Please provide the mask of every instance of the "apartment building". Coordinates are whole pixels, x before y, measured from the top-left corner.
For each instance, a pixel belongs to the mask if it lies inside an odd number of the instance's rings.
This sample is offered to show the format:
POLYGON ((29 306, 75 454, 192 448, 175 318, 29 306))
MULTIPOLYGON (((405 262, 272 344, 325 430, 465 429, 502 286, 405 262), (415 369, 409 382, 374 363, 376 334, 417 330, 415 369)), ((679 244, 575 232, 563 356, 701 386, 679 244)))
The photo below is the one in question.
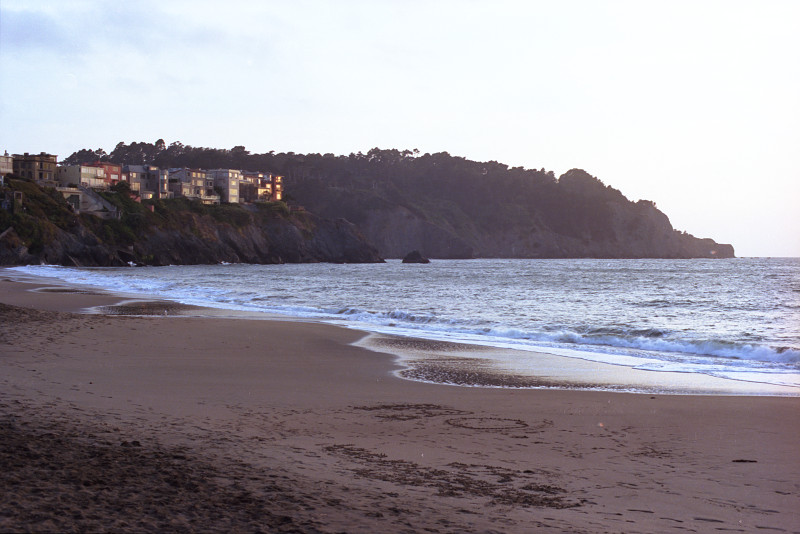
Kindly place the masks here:
POLYGON ((169 179, 167 170, 147 165, 125 165, 122 169, 122 179, 129 182, 131 190, 139 194, 142 199, 161 198, 172 198, 173 195, 169 188, 169 179))
POLYGON ((96 161, 96 162, 85 164, 84 165, 91 167, 103 168, 106 183, 108 187, 110 187, 118 183, 122 178, 122 166, 113 163, 96 161))
POLYGON ((271 201, 281 201, 283 198, 283 176, 277 175, 270 175, 271 179, 272 187, 272 194, 271 201))
POLYGON ((11 174, 14 172, 13 165, 13 157, 9 155, 7 150, 4 155, 0 156, 0 182, 1 184, 3 179, 7 174, 11 174))
POLYGON ((180 169, 169 169, 169 187, 174 197, 181 197, 192 198, 201 200, 205 204, 220 204, 220 196, 214 191, 214 181, 207 171, 199 169, 180 168, 180 169))
POLYGON ((12 173, 35 181, 42 186, 74 188, 80 186, 92 189, 107 189, 121 181, 126 181, 133 192, 143 199, 183 197, 199 199, 205 204, 278 201, 283 199, 283 177, 277 174, 229 169, 215 169, 209 170, 182 168, 167 170, 148 165, 120 165, 102 161, 58 167, 57 156, 44 153, 9 156, 7 152, 4 156, 0 156, 0 180, 7 174, 12 173))
POLYGON ((122 168, 121 180, 128 183, 131 191, 141 196, 143 167, 142 166, 124 165, 122 168))
POLYGON ((41 185, 48 186, 56 186, 57 156, 42 152, 38 155, 26 153, 20 155, 16 153, 13 157, 13 173, 21 177, 30 179, 41 185))
POLYGON ((242 176, 241 171, 230 169, 214 169, 207 172, 212 178, 216 189, 221 193, 221 201, 231 203, 240 203, 239 188, 242 176))
POLYGON ((56 173, 56 180, 61 187, 76 187, 80 186, 98 189, 106 189, 110 186, 107 182, 104 168, 84 165, 74 165, 70 166, 62 166, 57 168, 56 173))
POLYGON ((260 202, 282 200, 282 177, 275 174, 250 171, 242 171, 242 180, 240 186, 240 197, 243 202, 260 202))

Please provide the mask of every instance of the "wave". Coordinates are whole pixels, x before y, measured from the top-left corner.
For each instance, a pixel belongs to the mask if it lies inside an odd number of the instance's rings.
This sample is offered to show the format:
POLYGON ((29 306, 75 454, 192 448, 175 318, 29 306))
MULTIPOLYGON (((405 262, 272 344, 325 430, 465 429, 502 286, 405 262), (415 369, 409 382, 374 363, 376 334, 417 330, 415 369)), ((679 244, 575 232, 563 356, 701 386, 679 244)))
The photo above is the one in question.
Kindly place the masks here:
MULTIPOLYGON (((145 294, 189 304, 219 308, 255 311, 319 320, 335 321, 366 330, 405 330, 419 337, 469 338, 482 344, 501 346, 511 344, 519 348, 534 350, 565 349, 587 353, 597 353, 660 359, 664 361, 688 361, 692 358, 712 358, 723 359, 733 366, 746 363, 788 366, 793 371, 800 368, 800 347, 719 339, 699 333, 619 325, 528 324, 517 319, 518 325, 493 323, 479 317, 445 317, 433 311, 416 311, 401 309, 371 310, 356 306, 327 307, 294 300, 292 294, 261 293, 240 286, 223 290, 211 283, 197 285, 189 283, 191 278, 162 277, 161 272, 139 269, 82 269, 53 266, 14 267, 17 272, 60 279, 72 284, 90 285, 116 292, 145 294)), ((653 299, 649 304, 657 306, 665 305, 667 301, 653 299)))
POLYGON ((713 357, 734 360, 786 364, 800 367, 800 349, 791 347, 772 347, 754 344, 739 343, 722 340, 707 340, 665 339, 662 333, 648 332, 640 336, 635 329, 631 335, 587 335, 572 331, 566 331, 539 333, 532 333, 502 329, 491 331, 492 335, 539 342, 555 343, 598 350, 614 348, 628 349, 635 352, 643 351, 650 355, 667 356, 672 355, 713 357))
POLYGON ((689 300, 667 299, 654 299, 647 301, 630 301, 629 304, 639 307, 648 308, 670 308, 678 306, 679 307, 692 307, 696 306, 696 302, 689 300))
POLYGON ((598 336, 589 336, 573 333, 566 333, 560 337, 558 341, 583 345, 619 347, 629 349, 642 350, 650 352, 684 354, 700 356, 709 356, 734 360, 746 360, 760 362, 791 364, 800 364, 800 349, 789 347, 771 347, 762 345, 741 343, 722 340, 690 340, 655 338, 647 336, 616 336, 612 335, 598 336))
POLYGON ((693 356, 722 358, 728 360, 783 364, 800 367, 800 347, 773 347, 751 343, 743 343, 714 339, 687 339, 675 338, 672 332, 655 328, 644 329, 600 326, 583 328, 579 331, 551 326, 547 330, 535 331, 498 325, 482 325, 478 322, 461 319, 442 319, 434 315, 421 314, 403 310, 378 312, 349 307, 333 310, 334 315, 347 321, 387 327, 403 327, 414 331, 422 338, 426 332, 451 336, 466 335, 481 337, 487 344, 514 342, 527 342, 532 345, 546 348, 565 347, 596 351, 617 353, 612 349, 625 349, 634 355, 664 358, 693 356))

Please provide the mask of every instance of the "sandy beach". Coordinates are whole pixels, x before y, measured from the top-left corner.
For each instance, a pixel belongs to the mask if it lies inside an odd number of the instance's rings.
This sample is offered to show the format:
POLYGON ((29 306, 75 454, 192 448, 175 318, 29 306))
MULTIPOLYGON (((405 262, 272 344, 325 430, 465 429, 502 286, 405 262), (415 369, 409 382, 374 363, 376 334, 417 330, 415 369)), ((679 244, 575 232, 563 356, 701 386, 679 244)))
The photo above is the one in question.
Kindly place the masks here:
POLYGON ((11 281, 0 275, 0 532, 587 532, 800 532, 800 397, 659 395, 539 389, 476 388, 428 384, 397 378, 395 357, 352 345, 364 337, 360 332, 313 323, 193 316, 193 310, 161 303, 114 308, 120 297, 11 281), (79 313, 92 305, 117 315, 79 313))

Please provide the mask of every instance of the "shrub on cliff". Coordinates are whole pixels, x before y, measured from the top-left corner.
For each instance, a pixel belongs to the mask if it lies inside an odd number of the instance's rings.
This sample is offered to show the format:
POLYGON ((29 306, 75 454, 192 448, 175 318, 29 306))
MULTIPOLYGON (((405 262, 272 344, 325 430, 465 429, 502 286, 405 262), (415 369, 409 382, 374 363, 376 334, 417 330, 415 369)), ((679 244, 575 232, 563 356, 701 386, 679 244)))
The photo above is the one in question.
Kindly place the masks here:
POLYGON ((41 188, 32 182, 19 179, 9 179, 7 189, 11 192, 15 191, 22 192, 23 196, 22 212, 34 218, 45 219, 63 229, 68 229, 76 225, 76 217, 71 207, 59 192, 52 188, 41 188))
POLYGON ((251 216, 241 205, 235 204, 221 204, 214 206, 208 206, 208 212, 213 218, 219 222, 230 224, 236 228, 240 228, 250 224, 253 220, 251 216))
POLYGON ((5 193, 12 196, 16 192, 22 192, 23 198, 21 206, 15 207, 12 212, 4 211, 0 212, 0 231, 4 231, 8 228, 12 227, 18 239, 28 248, 31 253, 38 253, 56 237, 59 228, 68 231, 75 228, 79 223, 69 204, 64 200, 62 195, 52 188, 40 188, 35 183, 21 179, 14 178, 6 180, 5 193))

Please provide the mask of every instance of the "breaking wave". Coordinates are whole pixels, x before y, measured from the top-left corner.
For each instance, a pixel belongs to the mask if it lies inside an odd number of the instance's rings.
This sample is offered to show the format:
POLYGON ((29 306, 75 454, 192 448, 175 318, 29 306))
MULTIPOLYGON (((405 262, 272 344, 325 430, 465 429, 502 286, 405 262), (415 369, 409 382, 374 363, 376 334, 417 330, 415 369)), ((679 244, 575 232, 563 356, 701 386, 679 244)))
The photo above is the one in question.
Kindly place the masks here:
POLYGON ((757 362, 786 364, 800 368, 800 347, 775 347, 710 339, 690 340, 675 338, 673 333, 658 329, 632 329, 603 327, 585 328, 581 332, 568 329, 552 329, 548 331, 534 331, 498 326, 480 326, 477 322, 464 319, 440 319, 435 316, 400 310, 377 312, 348 307, 337 311, 333 314, 350 322, 387 328, 386 333, 392 333, 392 328, 410 330, 421 338, 429 334, 439 337, 455 338, 466 335, 490 345, 501 344, 505 347, 510 343, 524 347, 544 349, 558 347, 620 353, 614 349, 628 349, 632 355, 662 356, 671 354, 675 356, 684 355, 712 357, 757 362))
MULTIPOLYGON (((797 265, 766 264, 779 274, 772 289, 779 298, 765 295, 757 274, 765 267, 716 262, 678 279, 663 263, 615 263, 615 269, 592 269, 592 263, 483 260, 474 262, 436 263, 422 279, 401 265, 371 266, 259 266, 245 265, 83 269, 52 266, 13 267, 19 275, 41 276, 140 297, 144 295, 200 306, 268 313, 337 323, 362 330, 562 354, 601 361, 609 355, 636 366, 636 358, 651 369, 698 372, 694 366, 718 369, 797 373, 800 368, 800 337, 791 323, 798 318, 797 265), (692 298, 705 276, 713 276, 727 292, 716 296, 705 293, 692 298), (538 285, 530 286, 534 267, 538 285), (593 289, 597 278, 606 283, 593 289), (653 278, 664 277, 653 287, 653 278), (709 266, 723 266, 718 273, 709 266), (583 269, 576 274, 575 264, 583 269)), ((681 264, 681 270, 690 269, 692 264, 681 264)))

